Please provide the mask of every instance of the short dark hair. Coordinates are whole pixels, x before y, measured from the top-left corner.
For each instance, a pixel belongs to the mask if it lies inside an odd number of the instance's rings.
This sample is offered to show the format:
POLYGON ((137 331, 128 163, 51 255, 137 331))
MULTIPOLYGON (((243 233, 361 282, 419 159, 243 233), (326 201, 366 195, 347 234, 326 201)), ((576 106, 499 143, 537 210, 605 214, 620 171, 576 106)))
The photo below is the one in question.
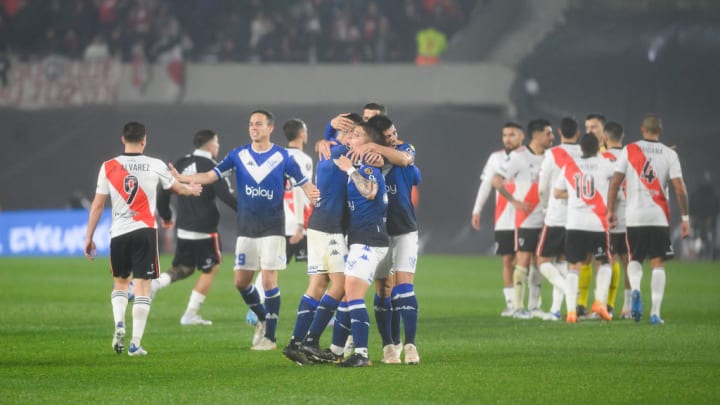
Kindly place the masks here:
POLYGON ((294 118, 289 120, 283 124, 283 131, 286 137, 288 142, 293 141, 299 136, 300 131, 306 127, 305 122, 298 118, 294 118))
POLYGON ((200 148, 206 144, 218 134, 214 131, 209 129, 204 129, 197 132, 194 136, 193 140, 193 144, 196 148, 200 148))
POLYGON ((648 132, 655 134, 659 134, 662 130, 662 121, 659 115, 655 114, 646 114, 643 119, 642 127, 648 132))
POLYGON ((383 115, 387 115, 387 111, 385 106, 381 104, 373 102, 372 102, 363 106, 363 110, 367 109, 381 111, 379 112, 383 115))
POLYGON ((580 145, 582 153, 583 153, 583 157, 591 157, 597 155, 599 148, 599 140, 593 133, 587 133, 583 135, 580 141, 580 145))
POLYGON ((624 131, 622 125, 613 121, 609 121, 604 126, 604 130, 608 136, 609 139, 613 141, 618 142, 623 139, 624 131))
POLYGON ((524 131, 524 129, 519 123, 510 121, 504 124, 502 128, 504 129, 507 128, 513 128, 517 129, 521 131, 524 131))
POLYGON ((563 138, 569 139, 574 137, 578 130, 579 126, 577 120, 571 117, 565 117, 561 119, 560 129, 560 133, 563 138))
POLYGON ((356 113, 350 113, 345 115, 344 116, 344 117, 349 119, 355 124, 357 124, 363 122, 363 117, 356 113))
POLYGON ((539 118, 540 119, 535 119, 529 122, 528 125, 528 131, 527 129, 528 134, 532 137, 532 135, 536 132, 542 132, 546 126, 551 126, 551 123, 545 119, 539 118))
POLYGON ((146 135, 146 129, 144 125, 138 122, 129 122, 124 125, 123 131, 123 136, 126 142, 133 143, 137 143, 141 142, 146 135))
POLYGON ((369 138, 371 142, 381 145, 385 146, 385 138, 382 133, 378 131, 378 129, 368 123, 362 122, 357 124, 358 127, 362 128, 365 133, 369 138))
POLYGON ((249 117, 250 117, 255 114, 262 114, 266 116, 268 123, 268 125, 273 126, 274 126, 274 122, 275 120, 274 116, 270 111, 259 109, 260 110, 255 110, 250 113, 249 117))
POLYGON ((372 126, 376 128, 381 134, 393 126, 393 122, 387 116, 383 115, 375 115, 369 119, 367 123, 372 126))
POLYGON ((606 121, 606 119, 605 115, 598 113, 591 113, 586 116, 585 120, 597 119, 598 120, 604 125, 606 121))

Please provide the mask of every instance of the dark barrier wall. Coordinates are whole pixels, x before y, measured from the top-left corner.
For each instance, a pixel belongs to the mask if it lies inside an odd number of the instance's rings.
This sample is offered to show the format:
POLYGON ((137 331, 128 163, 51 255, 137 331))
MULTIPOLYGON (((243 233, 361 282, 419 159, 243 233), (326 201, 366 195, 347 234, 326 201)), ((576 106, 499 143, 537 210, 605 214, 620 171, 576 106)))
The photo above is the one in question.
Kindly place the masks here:
MULTIPOLYGON (((114 107, 50 110, 31 112, 0 110, 3 146, 0 150, 4 170, 0 171, 0 205, 5 210, 37 208, 63 208, 74 191, 80 191, 92 199, 99 167, 102 161, 120 153, 122 149, 120 138, 122 127, 126 121, 135 120, 145 123, 149 131, 147 154, 171 161, 192 150, 191 136, 200 128, 211 128, 220 132, 221 154, 240 144, 248 143, 247 114, 256 107, 267 107, 277 115, 277 125, 272 139, 279 144, 285 143, 280 127, 285 120, 294 117, 303 118, 309 125, 312 142, 320 138, 327 120, 336 113, 358 110, 360 105, 320 107, 255 106, 241 107, 175 106, 114 107)), ((500 148, 500 128, 507 119, 502 113, 493 110, 452 107, 414 108, 390 105, 388 114, 396 123, 401 138, 414 144, 417 150, 417 163, 423 174, 419 214, 421 240, 425 252, 442 253, 489 253, 492 248, 492 203, 487 207, 483 215, 483 231, 475 232, 469 227, 470 213, 479 182, 479 174, 489 153, 500 148)), ((664 141, 677 145, 690 187, 697 176, 697 162, 715 162, 718 141, 698 143, 693 139, 702 139, 699 133, 690 138, 679 122, 667 120, 664 141)), ((231 211, 223 209, 222 230, 226 249, 231 249, 234 236, 234 217, 231 211)), ((629 140, 637 139, 641 114, 628 118, 629 140)))

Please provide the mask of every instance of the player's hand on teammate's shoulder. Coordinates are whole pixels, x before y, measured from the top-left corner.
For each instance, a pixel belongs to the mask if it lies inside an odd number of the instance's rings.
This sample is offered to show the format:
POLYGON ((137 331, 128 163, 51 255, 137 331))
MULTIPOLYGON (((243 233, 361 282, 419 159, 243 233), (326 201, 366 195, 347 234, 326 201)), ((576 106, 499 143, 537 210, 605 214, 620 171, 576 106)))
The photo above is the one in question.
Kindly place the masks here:
POLYGON ((348 152, 348 157, 354 162, 352 163, 358 164, 362 163, 362 159, 369 153, 374 152, 373 147, 374 143, 367 143, 362 145, 358 145, 348 152))
POLYGON ((355 124, 352 120, 347 117, 350 113, 342 113, 331 119, 330 123, 333 128, 339 131, 344 131, 346 132, 352 130, 355 124))
POLYGON ((365 163, 371 166, 377 167, 379 168, 383 166, 384 164, 384 159, 380 154, 372 152, 370 152, 365 155, 365 163))
POLYGON ((353 163, 347 156, 341 155, 337 159, 333 159, 335 164, 340 170, 345 171, 346 171, 353 167, 353 163))
POLYGON ((202 185, 198 183, 191 182, 187 184, 187 186, 191 195, 196 196, 200 196, 200 193, 201 195, 203 189, 202 185))
POLYGON ((331 155, 331 147, 339 144, 335 141, 330 141, 323 139, 321 139, 316 142, 315 146, 315 150, 321 160, 325 160, 330 159, 331 155))

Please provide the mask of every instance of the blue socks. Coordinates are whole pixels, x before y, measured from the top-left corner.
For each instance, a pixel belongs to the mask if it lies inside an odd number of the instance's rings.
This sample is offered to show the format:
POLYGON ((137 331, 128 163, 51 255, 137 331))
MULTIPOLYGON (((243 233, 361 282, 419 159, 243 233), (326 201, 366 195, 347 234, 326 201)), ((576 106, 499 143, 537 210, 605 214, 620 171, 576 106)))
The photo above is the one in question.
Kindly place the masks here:
POLYGON ((414 292, 414 288, 413 284, 401 284, 395 287, 396 290, 393 297, 397 296, 398 308, 400 314, 402 318, 405 332, 405 344, 415 344, 415 339, 417 326, 418 310, 418 303, 414 292))
POLYGON ((274 342, 277 341, 275 337, 279 314, 281 299, 279 287, 265 291, 265 297, 266 322, 265 337, 274 342))
POLYGON ((369 317, 365 303, 363 299, 359 299, 348 302, 348 308, 350 309, 351 327, 351 331, 353 338, 355 349, 367 350, 368 346, 369 332, 369 317))
POLYGON ((376 320, 378 331, 381 337, 383 346, 390 344, 392 344, 391 328, 392 312, 391 299, 390 297, 382 298, 375 294, 374 301, 375 318, 376 320))
POLYGON ((238 289, 243 299, 248 306, 257 316, 259 321, 264 321, 266 318, 266 313, 265 308, 260 301, 259 294, 253 284, 246 290, 241 290, 239 287, 238 289))
POLYGON ((329 323, 336 309, 338 310, 339 302, 327 294, 324 294, 320 301, 311 324, 310 323, 308 334, 305 340, 308 344, 319 344, 319 338, 329 323))
POLYGON ((344 347, 348 336, 350 335, 351 329, 351 323, 350 314, 348 306, 348 303, 343 301, 339 303, 337 310, 333 331, 332 344, 339 347, 344 347))
POLYGON ((392 339, 392 343, 396 345, 401 344, 400 328, 401 316, 399 310, 399 302, 398 304, 399 297, 395 294, 397 294, 397 287, 393 287, 391 294, 391 302, 392 312, 391 317, 390 332, 392 339))
POLYGON ((307 295, 303 295, 298 306, 296 321, 291 340, 291 344, 298 345, 303 339, 307 333, 311 323, 315 315, 315 312, 318 306, 319 302, 313 298, 307 295))

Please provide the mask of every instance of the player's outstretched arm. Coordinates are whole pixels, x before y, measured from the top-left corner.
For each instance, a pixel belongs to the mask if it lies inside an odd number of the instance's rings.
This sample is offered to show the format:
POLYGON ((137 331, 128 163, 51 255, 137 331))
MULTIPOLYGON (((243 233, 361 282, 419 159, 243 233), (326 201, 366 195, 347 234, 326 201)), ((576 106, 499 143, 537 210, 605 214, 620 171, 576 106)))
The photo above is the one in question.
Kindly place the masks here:
POLYGON ((172 164, 168 164, 170 172, 175 179, 182 183, 197 183, 201 185, 207 185, 212 184, 218 181, 219 179, 218 175, 212 170, 205 172, 195 174, 191 175, 186 175, 180 174, 172 164))
POLYGON ((93 236, 99 222, 105 203, 108 195, 96 193, 90 208, 84 250, 84 254, 89 260, 93 260, 96 255, 96 247, 93 240, 93 236))
MULTIPOLYGON (((172 184, 171 190, 179 195, 188 196, 199 196, 202 192, 202 185, 198 183, 192 181, 188 184, 183 183, 176 181, 172 184)), ((192 177, 191 175, 187 177, 192 177)))
POLYGON ((689 204, 686 186, 682 178, 672 178, 671 182, 675 191, 676 196, 682 219, 680 231, 681 231, 681 238, 686 238, 690 235, 689 212, 689 204))

